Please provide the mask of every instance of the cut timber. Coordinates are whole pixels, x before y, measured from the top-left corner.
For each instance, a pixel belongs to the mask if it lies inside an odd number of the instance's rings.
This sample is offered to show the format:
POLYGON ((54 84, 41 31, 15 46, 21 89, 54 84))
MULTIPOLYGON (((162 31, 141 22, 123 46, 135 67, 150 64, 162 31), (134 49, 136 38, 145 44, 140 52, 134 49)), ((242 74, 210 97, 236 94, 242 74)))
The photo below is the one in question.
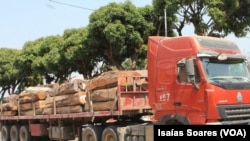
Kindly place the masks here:
POLYGON ((28 110, 24 111, 20 111, 20 115, 23 116, 27 116, 36 115, 35 111, 33 110, 28 110))
POLYGON ((3 102, 4 103, 14 102, 18 100, 19 96, 18 94, 11 94, 10 96, 4 97, 3 102))
POLYGON ((132 85, 133 80, 127 80, 128 77, 147 77, 147 71, 145 70, 135 70, 133 71, 110 71, 102 73, 101 75, 90 80, 88 82, 86 86, 86 90, 88 91, 98 89, 102 89, 116 87, 118 84, 118 78, 121 78, 120 83, 120 85, 128 85, 129 82, 129 85, 132 85))
POLYGON ((5 116, 16 116, 17 115, 17 111, 4 111, 0 113, 2 114, 0 115, 5 116))
POLYGON ((38 109, 45 108, 45 100, 40 100, 35 102, 31 103, 33 102, 29 103, 26 103, 20 104, 20 110, 32 110, 33 108, 38 109))
POLYGON ((115 100, 115 99, 117 96, 117 87, 113 87, 115 88, 104 89, 94 90, 93 92, 89 92, 88 95, 87 99, 89 99, 94 102, 98 102, 107 101, 115 100))
POLYGON ((37 93, 42 92, 46 94, 46 96, 50 95, 54 95, 56 93, 59 86, 54 88, 39 86, 35 86, 37 87, 29 87, 24 90, 24 92, 31 93, 37 93))
POLYGON ((56 112, 57 110, 57 114, 61 114, 74 113, 79 113, 84 111, 83 107, 81 105, 77 105, 75 106, 69 106, 61 107, 57 107, 56 112))
POLYGON ((1 104, 1 110, 4 111, 14 111, 18 109, 18 108, 17 104, 18 106, 17 102, 8 102, 10 103, 5 103, 1 104))
POLYGON ((58 89, 58 92, 50 95, 51 96, 63 95, 68 94, 72 94, 85 90, 85 83, 84 83, 85 81, 79 79, 75 79, 75 80, 65 82, 60 85, 58 89))
POLYGON ((37 93, 25 91, 24 91, 20 94, 19 95, 19 102, 20 104, 24 103, 35 102, 41 100, 45 100, 47 96, 46 97, 46 92, 42 91, 37 92, 37 93))
POLYGON ((59 101, 65 99, 66 99, 72 95, 58 95, 60 96, 48 97, 46 98, 45 103, 45 108, 52 108, 53 107, 53 103, 57 101, 59 101))
POLYGON ((50 84, 45 84, 38 87, 43 87, 54 88, 58 88, 59 87, 59 83, 54 83, 50 84))
MULTIPOLYGON (((92 105, 93 111, 104 111, 117 110, 117 102, 115 101, 107 101, 105 102, 98 102, 92 103, 92 105)), ((91 105, 90 107, 89 103, 86 103, 84 109, 85 107, 85 111, 92 111, 91 109, 91 105)))
POLYGON ((79 93, 68 95, 70 96, 61 100, 56 101, 56 106, 58 107, 69 106, 78 105, 82 105, 86 103, 85 99, 86 95, 87 94, 83 91, 81 92, 77 92, 79 93))
POLYGON ((89 91, 94 89, 98 89, 111 88, 117 86, 117 80, 119 73, 119 71, 107 71, 109 72, 105 72, 101 74, 101 75, 90 80, 88 82, 86 86, 86 90, 89 91))

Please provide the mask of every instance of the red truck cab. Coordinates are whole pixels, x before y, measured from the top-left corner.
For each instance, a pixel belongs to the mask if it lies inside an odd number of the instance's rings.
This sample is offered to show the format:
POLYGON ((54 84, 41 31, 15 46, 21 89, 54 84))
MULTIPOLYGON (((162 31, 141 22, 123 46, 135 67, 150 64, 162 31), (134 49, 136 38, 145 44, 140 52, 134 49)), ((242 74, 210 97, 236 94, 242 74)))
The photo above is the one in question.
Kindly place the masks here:
POLYGON ((148 66, 149 98, 149 103, 154 111, 154 118, 161 124, 185 124, 192 125, 196 124, 200 125, 209 124, 218 125, 245 124, 249 124, 250 120, 250 79, 249 72, 247 68, 246 58, 241 54, 240 50, 236 44, 225 39, 213 37, 201 36, 162 37, 156 36, 150 36, 148 42, 148 66))

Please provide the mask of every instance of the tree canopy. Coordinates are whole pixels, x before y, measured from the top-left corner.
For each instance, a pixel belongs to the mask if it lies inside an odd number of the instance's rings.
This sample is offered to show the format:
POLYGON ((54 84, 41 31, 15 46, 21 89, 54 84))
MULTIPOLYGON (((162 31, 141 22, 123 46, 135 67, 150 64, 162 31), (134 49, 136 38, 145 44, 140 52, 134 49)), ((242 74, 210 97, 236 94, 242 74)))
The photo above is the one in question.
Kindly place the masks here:
POLYGON ((249 32, 250 18, 250 0, 183 0, 153 0, 153 4, 156 15, 163 15, 163 9, 167 10, 168 17, 167 21, 169 26, 168 25, 169 32, 174 29, 176 29, 179 36, 182 36, 182 32, 183 28, 187 25, 192 24, 194 28, 194 33, 198 35, 216 36, 225 37, 230 34, 234 34, 237 37, 244 37, 249 32))
POLYGON ((123 4, 111 3, 106 6, 102 7, 98 10, 92 13, 90 17, 89 30, 89 35, 88 37, 90 41, 90 47, 95 50, 95 55, 101 57, 102 61, 109 65, 113 65, 119 70, 126 69, 122 66, 122 62, 129 58, 132 63, 130 69, 136 69, 138 63, 140 63, 139 59, 141 55, 145 58, 145 52, 146 48, 144 44, 145 42, 145 38, 149 36, 151 32, 154 28, 152 24, 146 20, 144 18, 137 9, 131 2, 128 1, 123 4))

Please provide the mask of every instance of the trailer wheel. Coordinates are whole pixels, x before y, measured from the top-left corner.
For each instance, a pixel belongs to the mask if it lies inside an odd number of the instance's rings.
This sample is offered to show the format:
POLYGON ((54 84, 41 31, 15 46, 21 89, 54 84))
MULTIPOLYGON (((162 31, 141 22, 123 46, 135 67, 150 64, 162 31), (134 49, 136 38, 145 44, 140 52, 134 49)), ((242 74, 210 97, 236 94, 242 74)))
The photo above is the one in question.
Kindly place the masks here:
POLYGON ((19 126, 17 125, 12 125, 10 129, 10 137, 11 141, 19 141, 19 126))
POLYGON ((9 141, 10 139, 10 127, 7 125, 3 125, 1 129, 1 141, 9 141))
POLYGON ((118 141, 118 136, 116 131, 117 127, 115 126, 111 126, 113 125, 106 127, 103 132, 102 135, 102 141, 118 141))
POLYGON ((23 125, 23 127, 22 125, 19 131, 19 135, 20 141, 31 141, 31 135, 29 131, 29 129, 27 125, 23 125))
POLYGON ((87 126, 89 127, 85 127, 82 135, 82 140, 85 141, 100 141, 101 133, 101 129, 96 126, 87 126))

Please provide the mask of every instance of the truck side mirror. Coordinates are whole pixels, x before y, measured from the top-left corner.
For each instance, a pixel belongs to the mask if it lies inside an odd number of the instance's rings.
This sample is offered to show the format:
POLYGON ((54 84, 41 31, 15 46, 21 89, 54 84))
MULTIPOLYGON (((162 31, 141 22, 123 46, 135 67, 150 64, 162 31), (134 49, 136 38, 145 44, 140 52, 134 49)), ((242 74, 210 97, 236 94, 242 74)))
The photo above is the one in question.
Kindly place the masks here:
POLYGON ((195 83, 195 70, 194 63, 194 59, 187 59, 185 63, 185 67, 187 76, 187 81, 193 84, 193 85, 195 89, 199 89, 197 85, 195 83))

